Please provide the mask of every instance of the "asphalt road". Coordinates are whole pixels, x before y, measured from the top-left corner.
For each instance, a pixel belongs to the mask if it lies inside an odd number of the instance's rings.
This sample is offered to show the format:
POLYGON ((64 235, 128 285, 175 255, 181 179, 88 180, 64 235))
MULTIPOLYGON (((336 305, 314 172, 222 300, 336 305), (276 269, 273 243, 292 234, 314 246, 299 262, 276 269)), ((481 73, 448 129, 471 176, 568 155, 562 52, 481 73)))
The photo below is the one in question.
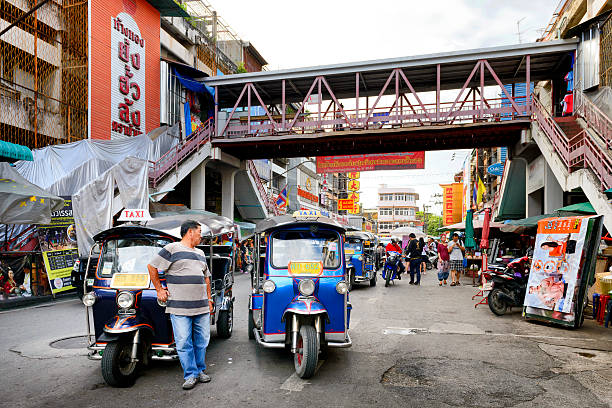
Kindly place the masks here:
POLYGON ((421 287, 413 287, 404 279, 391 288, 362 286, 350 293, 353 309, 351 325, 352 348, 332 350, 313 378, 305 381, 295 377, 291 356, 279 350, 265 350, 247 339, 247 313, 248 279, 244 274, 236 277, 235 331, 230 340, 213 339, 206 358, 213 381, 186 392, 181 389, 182 373, 178 362, 158 362, 143 374, 131 389, 116 389, 106 386, 101 375, 99 362, 86 359, 84 345, 71 341, 63 342, 71 348, 51 347, 55 340, 85 334, 84 308, 76 299, 0 313, 0 399, 4 407, 180 407, 247 406, 346 407, 382 406, 423 407, 469 406, 488 407, 604 407, 612 405, 612 391, 609 386, 612 375, 612 333, 587 320, 583 329, 577 331, 524 322, 518 310, 503 317, 495 317, 485 305, 475 309, 471 297, 476 291, 470 286, 438 287, 434 272, 428 272, 421 287))

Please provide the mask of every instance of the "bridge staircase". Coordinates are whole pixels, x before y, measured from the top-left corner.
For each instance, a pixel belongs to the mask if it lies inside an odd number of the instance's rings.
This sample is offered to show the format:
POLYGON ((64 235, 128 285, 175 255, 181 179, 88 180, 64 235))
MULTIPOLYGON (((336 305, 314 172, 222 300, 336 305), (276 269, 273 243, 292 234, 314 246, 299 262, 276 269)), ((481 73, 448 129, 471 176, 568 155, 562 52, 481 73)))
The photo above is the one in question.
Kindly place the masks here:
MULTIPOLYGON (((149 184, 151 192, 157 200, 161 198, 174 188, 186 177, 204 162, 211 159, 212 149, 211 141, 214 131, 214 121, 210 119, 197 129, 189 139, 178 144, 167 152, 156 161, 149 164, 149 184)), ((268 193, 252 161, 248 160, 246 164, 246 171, 240 172, 236 175, 236 183, 249 204, 250 208, 255 209, 254 213, 255 217, 245 217, 253 212, 246 214, 240 213, 246 219, 258 219, 277 214, 278 210, 274 204, 273 200, 268 193)), ((238 195, 235 200, 239 200, 238 195)))
POLYGON ((575 92, 576 109, 573 117, 554 118, 537 97, 533 97, 533 114, 532 135, 545 159, 555 175, 563 191, 572 191, 581 189, 598 214, 604 214, 604 224, 608 230, 612 230, 612 205, 610 200, 606 197, 605 190, 612 188, 612 152, 610 148, 612 144, 612 120, 602 112, 579 91, 575 92))

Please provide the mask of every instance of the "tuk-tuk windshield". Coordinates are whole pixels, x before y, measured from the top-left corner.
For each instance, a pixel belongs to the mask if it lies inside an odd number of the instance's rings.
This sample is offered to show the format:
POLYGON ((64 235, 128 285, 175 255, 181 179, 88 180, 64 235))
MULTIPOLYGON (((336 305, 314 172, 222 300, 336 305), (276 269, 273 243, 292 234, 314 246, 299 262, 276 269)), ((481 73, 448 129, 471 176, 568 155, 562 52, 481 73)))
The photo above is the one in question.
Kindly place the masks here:
POLYGON ((337 232, 329 231, 291 230, 289 231, 279 231, 274 233, 271 237, 272 266, 276 268, 287 268, 290 262, 322 262, 325 269, 334 269, 340 267, 340 238, 337 232))
POLYGON ((345 243, 345 251, 349 250, 353 250, 355 254, 356 253, 360 253, 362 250, 362 240, 357 238, 353 238, 347 237, 345 243))
POLYGON ((147 266, 156 254, 158 254, 161 248, 171 242, 167 239, 129 238, 127 239, 121 239, 109 240, 104 243, 102 251, 101 270, 101 275, 106 277, 114 275, 116 273, 148 273, 147 266))

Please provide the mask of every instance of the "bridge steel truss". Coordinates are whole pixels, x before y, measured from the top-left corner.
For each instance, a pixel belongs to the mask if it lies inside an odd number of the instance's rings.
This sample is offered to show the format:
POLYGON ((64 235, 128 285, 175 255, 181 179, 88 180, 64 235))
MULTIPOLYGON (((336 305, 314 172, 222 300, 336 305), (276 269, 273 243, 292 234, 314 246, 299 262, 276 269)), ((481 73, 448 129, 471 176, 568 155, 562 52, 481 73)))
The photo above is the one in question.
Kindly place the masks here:
POLYGON ((575 40, 562 40, 543 43, 527 44, 387 60, 227 76, 208 78, 206 84, 215 88, 215 137, 226 139, 292 135, 326 132, 351 131, 365 131, 370 133, 379 129, 508 121, 529 118, 532 112, 531 89, 527 87, 527 94, 517 94, 514 84, 551 79, 555 73, 566 68, 576 45, 575 40), (498 85, 501 93, 494 98, 485 97, 485 87, 498 85), (226 120, 219 122, 219 109, 223 109, 230 114, 226 120), (265 114, 256 116, 251 113, 254 106, 260 106, 265 114), (341 102, 349 103, 351 108, 345 108, 341 102))

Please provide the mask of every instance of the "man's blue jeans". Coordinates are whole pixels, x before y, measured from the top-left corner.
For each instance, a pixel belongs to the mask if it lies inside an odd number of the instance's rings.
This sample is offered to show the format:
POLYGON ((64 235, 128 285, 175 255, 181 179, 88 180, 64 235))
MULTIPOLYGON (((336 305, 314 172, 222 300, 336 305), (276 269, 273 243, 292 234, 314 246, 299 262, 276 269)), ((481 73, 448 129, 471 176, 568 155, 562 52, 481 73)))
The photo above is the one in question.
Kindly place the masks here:
POLYGON ((421 273, 421 264, 422 260, 420 259, 410 259, 409 263, 410 267, 410 282, 413 283, 418 284, 420 283, 421 273), (416 273, 416 281, 414 280, 415 276, 416 273))
POLYGON ((197 378, 199 373, 206 370, 205 356, 210 337, 210 315, 207 313, 194 316, 170 315, 176 344, 177 351, 184 373, 184 379, 193 378, 197 378))

